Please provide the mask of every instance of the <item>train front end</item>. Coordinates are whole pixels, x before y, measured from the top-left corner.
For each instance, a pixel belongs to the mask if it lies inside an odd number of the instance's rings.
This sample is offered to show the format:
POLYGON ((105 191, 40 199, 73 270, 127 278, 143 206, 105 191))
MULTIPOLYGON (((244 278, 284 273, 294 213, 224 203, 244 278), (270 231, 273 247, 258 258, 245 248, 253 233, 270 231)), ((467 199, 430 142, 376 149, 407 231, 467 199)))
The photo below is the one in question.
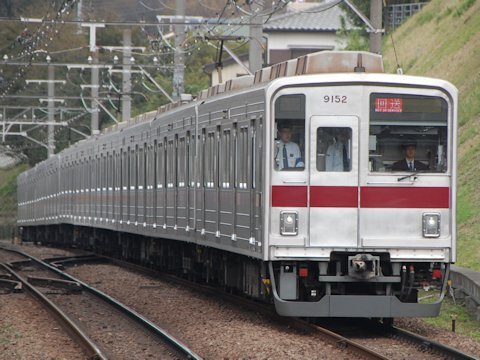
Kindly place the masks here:
POLYGON ((449 267, 455 260, 456 154, 456 122, 457 90, 450 84, 441 80, 393 75, 360 73, 356 74, 330 74, 280 79, 273 83, 267 92, 270 103, 267 133, 266 202, 265 257, 268 263, 276 311, 281 315, 313 317, 373 317, 384 318, 434 316, 438 315, 447 283, 449 267))

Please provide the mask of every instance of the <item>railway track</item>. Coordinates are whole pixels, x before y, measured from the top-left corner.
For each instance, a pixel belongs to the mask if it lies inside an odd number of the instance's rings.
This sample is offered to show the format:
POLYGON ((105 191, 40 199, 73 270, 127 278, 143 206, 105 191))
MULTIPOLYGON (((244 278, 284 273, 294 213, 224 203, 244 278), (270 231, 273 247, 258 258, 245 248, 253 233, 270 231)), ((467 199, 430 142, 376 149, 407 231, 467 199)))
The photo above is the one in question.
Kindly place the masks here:
MULTIPOLYGON (((473 360, 478 358, 446 345, 412 332, 393 325, 384 325, 378 321, 367 319, 339 319, 334 322, 326 320, 320 320, 318 323, 322 326, 346 337, 353 339, 357 342, 368 348, 375 349, 383 348, 382 353, 388 358, 392 358, 394 352, 405 352, 414 351, 418 353, 417 358, 427 359, 450 359, 473 360)), ((411 354, 405 358, 412 358, 411 354)))
MULTIPOLYGON (((260 312, 264 315, 277 321, 284 323, 290 327, 294 327, 303 332, 307 331, 314 332, 323 340, 334 345, 338 349, 355 355, 364 359, 389 359, 358 343, 319 326, 315 326, 307 322, 294 318, 279 317, 275 312, 273 306, 270 306, 250 301, 242 297, 218 291, 218 289, 189 281, 178 277, 153 270, 127 262, 112 258, 103 257, 104 260, 130 270, 167 281, 206 295, 214 297, 218 299, 219 297, 230 303, 233 303, 243 308, 253 311, 260 312)), ((58 257, 46 260, 55 266, 60 267, 77 264, 85 264, 98 263, 102 258, 89 256, 62 257, 58 257)))
POLYGON ((415 343, 418 347, 424 351, 433 352, 450 359, 460 359, 473 360, 478 359, 478 357, 474 357, 464 353, 456 349, 440 343, 431 340, 419 335, 398 327, 393 326, 386 329, 390 335, 404 339, 407 341, 415 343))
POLYGON ((27 254, 0 246, 1 251, 0 255, 2 272, 10 274, 10 286, 18 290, 22 286, 52 312, 63 327, 84 350, 89 358, 101 359, 114 358, 122 358, 139 359, 151 357, 155 358, 176 359, 182 358, 191 359, 201 359, 184 344, 164 330, 113 298, 105 294, 49 264, 27 254), (24 258, 19 260, 19 256, 24 258))
MULTIPOLYGON (((259 311, 266 315, 279 321, 283 321, 289 325, 297 328, 303 331, 309 331, 317 333, 321 338, 333 344, 338 348, 351 352, 362 358, 371 359, 391 359, 390 355, 383 355, 381 351, 376 351, 347 336, 343 336, 338 332, 334 332, 333 327, 316 325, 306 320, 295 318, 279 318, 275 312, 273 306, 257 303, 243 297, 223 292, 219 292, 218 289, 189 281, 178 277, 153 270, 127 262, 112 258, 108 258, 109 261, 120 266, 128 268, 135 271, 181 285, 203 293, 210 296, 218 297, 253 311, 259 311)), ((395 326, 387 326, 375 321, 368 321, 367 329, 378 334, 383 334, 381 336, 393 345, 398 342, 402 342, 403 346, 414 347, 416 352, 420 355, 430 354, 434 357, 451 359, 468 360, 479 359, 456 349, 395 326)), ((365 330, 365 326, 354 329, 356 332, 365 330)), ((66 263, 76 260, 65 259, 66 263)), ((77 257, 78 261, 82 259, 77 257)))
MULTIPOLYGON (((259 311, 275 320, 284 322, 290 326, 297 328, 302 331, 306 331, 317 334, 321 338, 335 345, 336 348, 342 349, 364 359, 391 359, 390 355, 384 355, 381 351, 377 351, 348 336, 344 336, 328 328, 328 326, 318 326, 306 320, 295 318, 280 318, 274 311, 273 306, 257 303, 243 297, 218 291, 218 289, 189 281, 178 277, 149 269, 127 262, 112 258, 108 258, 108 261, 123 267, 174 283, 203 293, 209 296, 218 297, 253 311, 259 311)), ((414 348, 413 352, 417 352, 420 356, 428 354, 435 358, 441 358, 469 360, 475 360, 477 358, 445 345, 406 330, 393 326, 383 326, 383 324, 373 321, 368 321, 370 330, 379 333, 383 333, 382 337, 393 345, 401 341, 403 347, 407 347, 414 348)), ((79 261, 83 261, 81 257, 76 259, 65 259, 65 263, 79 261)), ((358 327, 356 331, 362 331, 358 327)))
POLYGON ((328 325, 319 326, 305 320, 292 318, 282 318, 275 314, 273 307, 251 301, 242 297, 222 292, 215 288, 191 282, 181 278, 115 259, 88 255, 84 256, 73 256, 57 257, 46 260, 56 267, 60 268, 80 263, 87 264, 94 264, 108 261, 113 264, 156 279, 161 279, 190 289, 216 299, 220 298, 230 303, 234 303, 243 308, 247 308, 252 311, 261 313, 278 322, 282 322, 289 327, 295 328, 311 336, 316 336, 329 343, 341 351, 366 359, 392 359, 392 354, 384 351, 388 349, 396 349, 402 353, 406 352, 420 358, 476 359, 474 357, 452 348, 396 327, 386 327, 374 322, 369 322, 368 326, 358 327, 345 332, 328 325), (377 337, 368 341, 358 337, 358 332, 363 329, 375 333, 377 337), (373 346, 371 341, 381 343, 373 346), (351 331, 356 331, 357 335, 352 335, 351 331), (378 350, 379 347, 384 349, 378 350))

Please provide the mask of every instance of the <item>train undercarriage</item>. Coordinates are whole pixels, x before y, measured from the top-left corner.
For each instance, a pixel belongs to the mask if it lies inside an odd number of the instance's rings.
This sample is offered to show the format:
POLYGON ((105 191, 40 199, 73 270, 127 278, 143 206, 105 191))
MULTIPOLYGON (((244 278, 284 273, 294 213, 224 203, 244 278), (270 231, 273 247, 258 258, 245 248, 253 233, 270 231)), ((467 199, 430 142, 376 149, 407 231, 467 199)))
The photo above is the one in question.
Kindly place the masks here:
POLYGON ((223 288, 228 291, 266 302, 274 302, 278 313, 287 316, 314 317, 371 317, 390 318, 404 316, 436 316, 439 312, 448 277, 449 264, 425 262, 391 262, 388 253, 364 253, 334 252, 328 261, 283 261, 267 262, 217 249, 169 239, 145 237, 139 235, 87 227, 62 224, 23 228, 21 234, 22 240, 49 245, 80 248, 173 274, 193 281, 206 283, 223 288))

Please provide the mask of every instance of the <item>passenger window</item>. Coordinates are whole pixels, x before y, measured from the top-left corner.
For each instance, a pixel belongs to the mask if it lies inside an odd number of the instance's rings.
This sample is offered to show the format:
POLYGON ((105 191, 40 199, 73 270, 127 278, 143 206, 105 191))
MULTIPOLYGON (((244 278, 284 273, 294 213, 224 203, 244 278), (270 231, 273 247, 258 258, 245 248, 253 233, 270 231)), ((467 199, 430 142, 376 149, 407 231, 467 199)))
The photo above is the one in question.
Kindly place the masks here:
POLYGON ((397 94, 391 94, 373 93, 370 97, 369 165, 369 170, 373 172, 407 171, 438 172, 447 172, 447 162, 448 106, 444 99, 437 97, 397 94))
POLYGON ((216 148, 216 132, 208 132, 205 145, 204 178, 204 182, 205 180, 204 186, 208 188, 213 188, 215 185, 215 167, 217 159, 216 148))
POLYGON ((248 127, 241 127, 238 131, 237 141, 236 146, 236 183, 236 187, 242 189, 247 189, 248 185, 249 162, 248 133, 248 127))
POLYGON ((220 165, 221 171, 220 170, 221 177, 220 182, 220 187, 225 188, 231 188, 231 169, 233 164, 232 156, 231 137, 231 133, 230 129, 224 130, 223 131, 221 139, 221 150, 219 154, 220 158, 220 165))
POLYGON ((186 185, 186 139, 187 138, 183 137, 177 140, 177 154, 176 158, 177 162, 177 187, 185 187, 186 185))
POLYGON ((303 171, 305 167, 305 96, 301 94, 279 96, 275 103, 275 130, 276 135, 273 146, 273 155, 274 169, 281 171, 303 171))
POLYGON ((352 129, 345 127, 318 127, 317 132, 316 161, 316 167, 318 171, 325 172, 347 172, 351 171, 352 147, 352 129))
POLYGON ((169 140, 167 144, 166 159, 166 163, 167 167, 166 169, 167 187, 169 188, 173 188, 175 183, 176 172, 175 165, 176 163, 175 144, 173 140, 169 140))
MULTIPOLYGON (((189 133, 189 141, 187 144, 188 148, 187 149, 188 155, 187 153, 188 161, 188 167, 187 182, 189 187, 194 188, 195 186, 195 175, 199 176, 197 175, 195 171, 195 155, 196 151, 195 144, 195 135, 190 135, 189 133)), ((200 157, 197 158, 200 159, 200 157)))
POLYGON ((156 172, 157 170, 156 181, 157 181, 156 186, 159 189, 164 187, 165 185, 165 148, 164 143, 158 143, 156 155, 157 156, 156 161, 157 159, 156 172))

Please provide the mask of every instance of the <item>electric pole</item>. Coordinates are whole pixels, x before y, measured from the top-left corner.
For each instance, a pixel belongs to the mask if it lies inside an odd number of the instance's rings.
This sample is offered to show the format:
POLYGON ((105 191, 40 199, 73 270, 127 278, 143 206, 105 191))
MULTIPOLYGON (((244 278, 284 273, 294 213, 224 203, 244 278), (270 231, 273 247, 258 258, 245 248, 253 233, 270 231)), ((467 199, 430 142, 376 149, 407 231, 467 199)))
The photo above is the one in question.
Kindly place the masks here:
POLYGON ((384 30, 382 27, 382 15, 383 7, 382 0, 370 0, 370 18, 368 18, 349 0, 343 0, 344 4, 354 11, 367 26, 367 31, 371 34, 369 39, 370 45, 369 50, 374 53, 381 54, 381 41, 384 30))
POLYGON ((185 39, 185 0, 176 0, 176 18, 177 24, 174 25, 175 41, 174 65, 173 84, 173 90, 172 97, 175 99, 179 99, 182 93, 184 93, 184 51, 183 47, 185 39))
MULTIPOLYGON (((90 31, 90 40, 89 47, 92 54, 89 58, 89 62, 91 62, 95 65, 92 67, 91 78, 91 95, 92 99, 98 99, 99 89, 99 79, 98 56, 98 49, 96 43, 96 32, 97 28, 104 28, 106 24, 100 23, 90 23, 88 24, 82 24, 83 27, 88 27, 90 31)), ((99 134, 99 109, 98 105, 97 100, 93 100, 91 105, 92 109, 91 118, 91 134, 94 135, 99 134)))
MULTIPOLYGON (((376 30, 382 29, 382 13, 383 7, 382 0, 370 0, 370 20, 373 26, 376 30)), ((382 32, 376 31, 371 31, 370 34, 370 46, 369 48, 370 52, 380 54, 381 52, 381 48, 382 32)))
POLYGON ((77 0, 77 5, 76 20, 78 23, 78 29, 77 34, 81 34, 82 32, 82 27, 81 22, 83 21, 82 6, 82 0, 77 0))
POLYGON ((99 79, 98 56, 98 52, 99 51, 95 50, 92 55, 93 55, 93 65, 91 72, 91 96, 93 100, 91 105, 92 109, 91 118, 91 134, 94 135, 99 134, 99 109, 97 101, 94 99, 98 99, 99 95, 99 79))
POLYGON ((257 3, 252 3, 252 9, 254 14, 251 21, 250 31, 249 52, 249 68, 252 73, 262 68, 262 54, 263 46, 262 48, 263 28, 263 17, 258 14, 263 11, 264 0, 262 0, 257 3))
POLYGON ((125 29, 123 33, 123 61, 122 84, 122 121, 125 122, 130 119, 131 111, 131 62, 132 48, 131 29, 125 29))
POLYGON ((55 93, 54 88, 55 84, 54 73, 54 67, 51 63, 48 66, 48 123, 49 121, 48 130, 48 139, 47 143, 48 147, 48 157, 53 156, 55 151, 54 128, 53 124, 55 120, 55 106, 54 99, 55 93))

